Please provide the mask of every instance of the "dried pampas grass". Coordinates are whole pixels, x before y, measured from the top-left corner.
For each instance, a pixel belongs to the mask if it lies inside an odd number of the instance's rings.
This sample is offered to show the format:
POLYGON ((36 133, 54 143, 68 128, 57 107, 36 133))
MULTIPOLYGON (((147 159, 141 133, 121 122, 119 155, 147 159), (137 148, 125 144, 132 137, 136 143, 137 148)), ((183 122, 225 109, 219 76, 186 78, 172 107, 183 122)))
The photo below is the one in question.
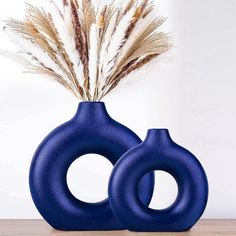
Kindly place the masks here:
POLYGON ((157 57, 169 50, 171 46, 168 34, 159 31, 159 27, 164 23, 165 18, 155 16, 153 3, 148 0, 130 0, 126 3, 118 4, 116 0, 104 6, 97 7, 92 4, 91 0, 60 0, 63 6, 61 9, 53 0, 49 0, 49 11, 27 4, 25 14, 25 18, 23 21, 12 19, 7 20, 4 29, 9 36, 20 48, 26 59, 30 62, 28 68, 29 72, 45 74, 50 76, 69 90, 80 99, 84 101, 99 101, 110 92, 123 80, 133 72, 144 66, 157 57))

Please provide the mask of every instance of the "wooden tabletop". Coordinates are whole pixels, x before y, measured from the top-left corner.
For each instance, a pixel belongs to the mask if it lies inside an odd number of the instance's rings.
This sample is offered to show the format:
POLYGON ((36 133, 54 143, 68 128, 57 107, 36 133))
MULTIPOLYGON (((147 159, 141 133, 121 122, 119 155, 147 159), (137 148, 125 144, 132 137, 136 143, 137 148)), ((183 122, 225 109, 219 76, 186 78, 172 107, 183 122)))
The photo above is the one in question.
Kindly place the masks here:
POLYGON ((148 236, 146 235, 152 236, 156 235, 157 236, 192 236, 217 236, 221 235, 228 236, 236 236, 236 220, 200 220, 191 230, 187 232, 175 233, 138 233, 126 231, 111 231, 91 232, 87 231, 79 232, 65 232, 53 230, 48 224, 41 220, 0 220, 0 236, 68 236, 114 236, 132 236, 136 235, 141 236, 148 236))

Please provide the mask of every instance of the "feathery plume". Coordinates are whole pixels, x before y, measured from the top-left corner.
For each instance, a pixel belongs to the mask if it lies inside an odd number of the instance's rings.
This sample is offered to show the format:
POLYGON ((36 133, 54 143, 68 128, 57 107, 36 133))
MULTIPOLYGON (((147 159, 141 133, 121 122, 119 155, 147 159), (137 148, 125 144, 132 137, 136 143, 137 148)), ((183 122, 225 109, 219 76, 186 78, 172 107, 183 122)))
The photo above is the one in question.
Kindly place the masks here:
POLYGON ((131 0, 121 2, 120 0, 111 1, 107 4, 103 5, 96 5, 96 1, 86 0, 61 0, 59 5, 52 0, 48 1, 49 9, 38 8, 26 3, 25 20, 8 19, 4 28, 11 40, 19 46, 20 52, 29 62, 28 69, 31 73, 37 73, 49 76, 69 90, 82 101, 99 101, 119 85, 122 81, 128 77, 130 78, 133 73, 170 49, 171 45, 169 35, 159 30, 160 26, 165 22, 165 18, 156 16, 153 2, 149 0, 131 0))
POLYGON ((121 49, 125 40, 125 34, 126 34, 125 30, 131 22, 132 19, 135 11, 135 8, 131 8, 122 18, 119 23, 116 27, 115 31, 112 36, 112 39, 107 49, 107 52, 104 59, 105 59, 103 66, 103 76, 105 79, 108 78, 114 69, 116 60, 119 53, 120 47, 121 49))
POLYGON ((99 30, 99 25, 93 23, 90 30, 90 40, 89 59, 89 69, 90 87, 90 93, 92 97, 93 97, 97 96, 95 94, 97 86, 97 76, 98 52, 98 48, 99 30))

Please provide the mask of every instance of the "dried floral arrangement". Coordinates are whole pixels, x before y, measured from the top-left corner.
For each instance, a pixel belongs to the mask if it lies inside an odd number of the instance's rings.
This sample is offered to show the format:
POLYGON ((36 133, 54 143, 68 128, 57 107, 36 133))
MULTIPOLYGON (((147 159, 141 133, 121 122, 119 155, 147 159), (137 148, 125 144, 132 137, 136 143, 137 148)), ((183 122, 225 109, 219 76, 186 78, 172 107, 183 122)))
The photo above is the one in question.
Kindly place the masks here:
POLYGON ((146 0, 129 0, 128 2, 120 1, 112 1, 111 3, 101 6, 96 6, 89 0, 59 0, 61 4, 57 4, 53 1, 49 1, 50 8, 48 10, 27 4, 24 20, 10 19, 6 21, 5 31, 10 37, 20 48, 25 58, 29 61, 28 70, 29 72, 49 75, 69 90, 80 99, 84 101, 100 101, 104 96, 110 92, 123 80, 131 74, 168 50, 171 46, 169 37, 165 32, 160 32, 159 28, 166 19, 160 16, 156 16, 153 2, 146 0))

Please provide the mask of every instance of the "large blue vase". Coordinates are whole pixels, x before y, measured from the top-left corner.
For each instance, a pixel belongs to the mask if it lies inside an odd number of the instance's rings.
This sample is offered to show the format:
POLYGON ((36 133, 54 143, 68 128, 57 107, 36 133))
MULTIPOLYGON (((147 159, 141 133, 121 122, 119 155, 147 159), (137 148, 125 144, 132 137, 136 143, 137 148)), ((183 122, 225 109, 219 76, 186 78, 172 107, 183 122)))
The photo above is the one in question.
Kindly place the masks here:
MULTIPOLYGON (((99 154, 105 157, 114 165, 126 151, 140 143, 142 141, 132 131, 114 120, 108 115, 104 103, 100 102, 84 102, 80 104, 77 112, 73 118, 50 133, 40 145, 37 150, 32 161, 29 177, 31 194, 34 202, 38 210, 46 221, 53 227, 60 230, 105 230, 126 229, 114 216, 109 203, 108 199, 95 203, 90 203, 84 202, 74 197, 69 190, 66 179, 67 172, 72 162, 81 156, 90 153, 94 153, 99 154)), ((139 194, 144 205, 148 205, 152 196, 154 185, 154 177, 153 173, 149 173, 148 175, 144 176, 139 186, 139 194)))
POLYGON ((130 230, 135 231, 185 231, 189 229, 195 224, 202 214, 206 205, 208 197, 208 184, 206 175, 200 163, 195 156, 185 149, 172 141, 169 134, 168 130, 164 129, 153 129, 149 131, 144 142, 130 150, 118 161, 113 170, 110 178, 109 187, 109 199, 113 210, 118 219, 130 230), (159 170, 166 171, 174 177, 178 186, 178 194, 175 202, 168 208, 160 210, 151 209, 142 203, 138 195, 138 185, 142 176, 155 170, 159 170))

